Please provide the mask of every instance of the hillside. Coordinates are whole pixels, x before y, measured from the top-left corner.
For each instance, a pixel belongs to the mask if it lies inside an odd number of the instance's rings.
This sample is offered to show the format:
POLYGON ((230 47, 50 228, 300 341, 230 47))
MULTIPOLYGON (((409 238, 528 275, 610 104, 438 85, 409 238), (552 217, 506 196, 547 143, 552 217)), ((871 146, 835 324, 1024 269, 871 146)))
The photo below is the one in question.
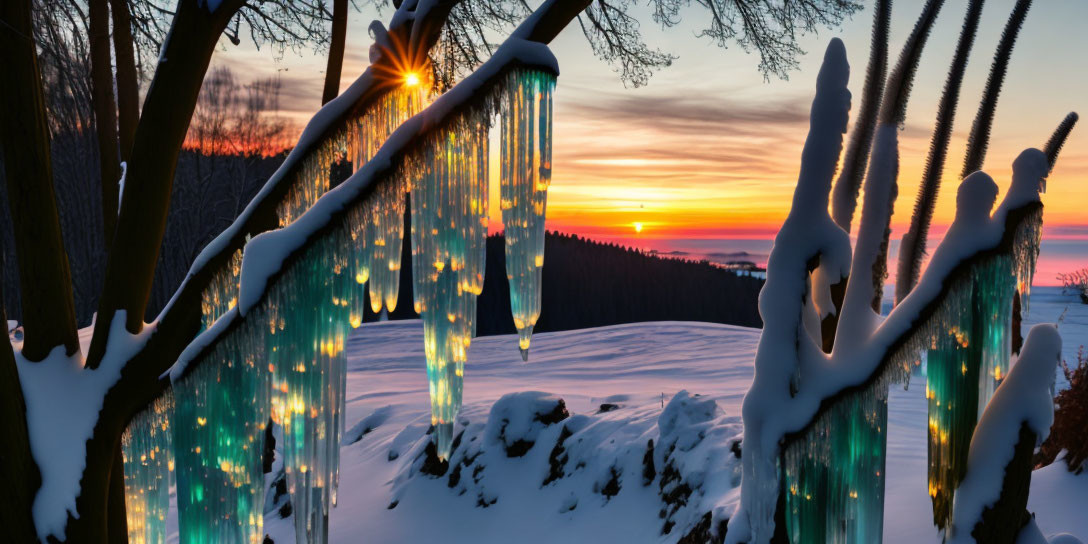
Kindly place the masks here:
MULTIPOLYGON (((555 232, 546 234, 542 287, 542 310, 535 332, 549 332, 648 321, 697 321, 755 327, 761 327, 757 304, 762 279, 740 276, 711 264, 649 255, 638 250, 555 232)), ((477 302, 478 336, 514 333, 509 301, 509 288, 505 273, 504 237, 500 234, 488 237, 485 287, 477 302)), ((402 258, 400 302, 390 319, 413 319, 418 317, 411 308, 411 261, 407 243, 402 258)), ((368 311, 364 319, 371 323, 379 318, 368 311)))

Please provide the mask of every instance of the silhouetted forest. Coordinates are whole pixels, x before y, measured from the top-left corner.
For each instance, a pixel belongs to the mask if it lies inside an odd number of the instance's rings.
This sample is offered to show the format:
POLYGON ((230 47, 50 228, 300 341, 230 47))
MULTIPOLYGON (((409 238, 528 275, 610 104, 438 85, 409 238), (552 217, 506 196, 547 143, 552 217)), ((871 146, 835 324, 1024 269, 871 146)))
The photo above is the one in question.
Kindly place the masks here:
MULTIPOLYGON (((547 232, 542 287, 542 311, 534 332, 556 331, 646 321, 700 321, 756 327, 762 327, 757 302, 763 279, 741 276, 705 262, 695 262, 649 255, 637 250, 557 232, 547 232)), ((509 287, 505 272, 505 240, 500 234, 488 237, 485 285, 477 304, 477 332, 479 336, 515 333, 510 307, 509 287)), ((402 252, 400 301, 389 319, 413 319, 417 317, 412 308, 411 261, 407 242, 402 252)), ((379 318, 368 310, 364 320, 373 321, 379 318)))

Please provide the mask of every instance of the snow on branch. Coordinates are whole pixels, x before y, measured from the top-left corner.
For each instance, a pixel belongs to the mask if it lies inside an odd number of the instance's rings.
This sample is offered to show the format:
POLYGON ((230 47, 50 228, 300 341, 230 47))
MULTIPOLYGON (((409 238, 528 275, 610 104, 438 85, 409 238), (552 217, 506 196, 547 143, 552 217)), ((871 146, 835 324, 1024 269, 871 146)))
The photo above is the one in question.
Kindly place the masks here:
MULTIPOLYGON (((829 193, 850 103, 846 84, 848 69, 842 44, 834 39, 828 48, 820 75, 793 208, 779 233, 768 261, 767 283, 761 293, 759 306, 764 326, 756 356, 756 375, 743 407, 745 430, 741 503, 730 522, 727 542, 766 542, 773 535, 780 488, 779 461, 783 445, 807 429, 838 400, 867 391, 895 372, 896 359, 911 349, 945 301, 954 282, 969 275, 977 262, 995 253, 1011 253, 1025 269, 1032 269, 1038 241, 1021 237, 1024 228, 1038 227, 1039 193, 1050 166, 1044 153, 1035 149, 1027 149, 1014 161, 1012 185, 995 211, 998 187, 984 172, 969 176, 959 187, 956 218, 915 290, 881 322, 870 304, 874 290, 867 273, 874 254, 881 249, 882 228, 859 231, 858 253, 866 253, 862 264, 854 254, 852 276, 860 279, 850 284, 839 327, 838 340, 830 357, 822 351, 810 325, 815 303, 826 283, 809 279, 814 266, 835 266, 842 272, 852 264, 847 236, 826 213, 829 193)), ((889 122, 878 129, 869 174, 871 190, 867 189, 864 207, 883 218, 895 196, 889 183, 872 183, 874 179, 894 179, 898 158, 897 125, 889 122)))
MULTIPOLYGON (((439 128, 456 113, 487 96, 491 89, 508 70, 516 66, 532 66, 559 74, 557 61, 546 45, 511 36, 504 42, 489 60, 448 92, 439 97, 425 110, 408 120, 395 131, 372 159, 346 181, 320 198, 308 211, 287 227, 263 233, 249 241, 244 252, 237 307, 226 313, 210 328, 200 335, 185 349, 169 372, 171 380, 177 380, 185 373, 188 363, 206 350, 262 299, 271 279, 283 270, 290 258, 303 249, 327 227, 343 216, 352 204, 361 200, 371 193, 378 184, 388 180, 392 171, 400 167, 404 158, 423 137, 439 128)), ((531 26, 525 31, 522 26, 514 34, 531 32, 531 26)), ((546 9, 550 2, 540 9, 546 9)))

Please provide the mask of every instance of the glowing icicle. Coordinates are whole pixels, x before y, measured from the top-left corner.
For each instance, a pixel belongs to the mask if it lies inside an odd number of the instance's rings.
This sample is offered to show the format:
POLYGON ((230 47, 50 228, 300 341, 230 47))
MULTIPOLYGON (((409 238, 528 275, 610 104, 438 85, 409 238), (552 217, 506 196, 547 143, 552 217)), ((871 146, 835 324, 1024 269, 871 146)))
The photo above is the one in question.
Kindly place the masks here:
POLYGON ((295 179, 284 198, 276 208, 280 227, 290 224, 312 206, 314 202, 330 189, 330 176, 332 165, 348 151, 349 141, 349 131, 342 128, 320 144, 314 152, 303 159, 295 179))
POLYGON ((451 450, 454 422, 462 402, 464 366, 474 330, 476 299, 483 287, 486 235, 487 231, 488 127, 485 114, 465 114, 452 122, 450 128, 435 135, 424 147, 424 151, 408 175, 419 183, 413 183, 411 224, 414 296, 414 307, 422 315, 435 445, 439 458, 447 458, 451 450))
POLYGON ((327 540, 329 511, 336 499, 340 443, 344 429, 343 415, 346 389, 346 363, 344 349, 354 314, 360 306, 362 295, 352 263, 357 260, 352 254, 351 233, 358 230, 352 220, 357 214, 351 213, 347 227, 314 242, 275 283, 265 302, 271 313, 267 322, 269 362, 273 372, 273 419, 283 427, 284 468, 293 507, 297 542, 320 544, 327 540))
POLYGON ((180 540, 184 544, 223 542, 259 544, 263 537, 264 482, 262 464, 264 430, 269 417, 269 373, 264 358, 264 319, 251 313, 239 329, 220 339, 195 365, 187 376, 175 383, 174 443, 180 540))
POLYGON ((122 447, 128 541, 132 544, 162 544, 166 538, 166 518, 169 506, 170 475, 173 463, 171 441, 170 414, 173 410, 173 395, 168 392, 166 396, 158 398, 149 408, 134 417, 122 436, 122 447))
POLYGON ((1012 300, 1019 286, 1025 297, 1032 277, 1038 252, 1040 216, 1034 213, 1018 226, 1011 251, 993 256, 974 265, 967 277, 953 284, 938 316, 933 319, 935 329, 927 355, 928 443, 929 492, 933 503, 933 521, 939 528, 947 528, 951 522, 955 490, 966 474, 968 451, 978 419, 1009 370, 1011 318, 1012 300))
POLYGON ((349 322, 352 328, 357 328, 361 326, 364 314, 364 299, 363 292, 370 277, 370 257, 367 248, 367 210, 365 206, 355 206, 349 213, 347 229, 350 238, 351 250, 348 264, 349 268, 348 272, 353 278, 357 285, 354 289, 356 293, 350 298, 349 317, 349 322))
POLYGON ((374 104, 368 107, 365 114, 357 118, 353 124, 350 146, 350 153, 354 171, 358 171, 365 163, 369 161, 396 129, 408 119, 423 109, 430 88, 422 82, 412 85, 402 85, 378 98, 374 104))
MULTIPOLYGON (((371 208, 366 214, 370 220, 364 240, 370 252, 366 255, 370 261, 364 265, 367 271, 372 312, 379 313, 383 308, 389 312, 395 310, 399 293, 399 280, 403 235, 404 195, 406 188, 404 183, 392 184, 384 183, 378 188, 375 197, 371 197, 371 208)), ((412 84, 404 84, 382 96, 354 124, 350 153, 354 171, 358 170, 370 160, 393 131, 409 118, 423 109, 429 87, 418 80, 412 84)))
POLYGON ((501 132, 501 204, 506 246, 506 266, 510 289, 511 308, 523 359, 527 360, 532 330, 540 315, 541 294, 541 277, 544 255, 545 216, 547 192, 551 177, 552 116, 552 96, 555 84, 555 75, 535 70, 515 70, 509 75, 504 99, 501 132))
POLYGON ((404 224, 406 182, 399 177, 378 186, 371 198, 367 240, 370 258, 370 278, 369 283, 370 305, 373 312, 378 314, 383 308, 388 312, 394 311, 398 300, 404 224))
POLYGON ((330 187, 330 174, 332 165, 341 158, 351 160, 355 171, 370 158, 400 124, 422 109, 428 91, 426 85, 416 84, 403 86, 383 95, 361 115, 348 123, 346 128, 336 131, 319 145, 315 151, 304 159, 286 196, 276 210, 280 226, 287 226, 310 208, 330 187))
POLYGON ((792 441, 783 453, 781 470, 785 503, 785 522, 790 542, 879 543, 882 539, 887 433, 887 401, 889 382, 893 376, 888 375, 861 391, 841 398, 805 430, 802 438, 792 441))
POLYGON ((202 293, 201 303, 202 313, 202 329, 208 329, 216 319, 234 307, 237 303, 239 275, 241 271, 242 251, 238 250, 232 256, 230 261, 225 268, 218 270, 214 275, 208 286, 202 293))

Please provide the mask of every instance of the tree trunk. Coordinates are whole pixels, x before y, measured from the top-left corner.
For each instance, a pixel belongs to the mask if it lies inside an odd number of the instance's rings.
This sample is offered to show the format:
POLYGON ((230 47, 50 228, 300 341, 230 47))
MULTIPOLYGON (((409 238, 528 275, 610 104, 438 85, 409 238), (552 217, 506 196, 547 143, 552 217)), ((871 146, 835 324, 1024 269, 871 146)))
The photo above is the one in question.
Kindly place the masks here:
POLYGON ((996 544, 1013 544, 1017 539, 1019 533, 1031 519, 1031 515, 1027 510, 1027 505, 1033 464, 1032 460, 1037 436, 1025 422, 1021 427, 1013 458, 1006 467, 1002 485, 1000 498, 992 505, 984 509, 980 520, 972 530, 971 535, 977 543, 996 544))
POLYGON ((108 541, 112 544, 123 544, 128 542, 123 465, 123 457, 120 446, 118 447, 110 470, 109 489, 107 508, 107 521, 108 541))
POLYGON ((114 100, 112 68, 109 32, 109 13, 108 0, 90 0, 88 29, 91 59, 92 100, 98 144, 104 241, 107 252, 111 246, 118 212, 117 200, 120 171, 117 143, 116 108, 114 100))
POLYGON ((122 161, 129 161, 139 118, 139 89, 135 58, 130 12, 127 0, 109 0, 112 10, 114 51, 116 59, 116 75, 120 155, 122 161))
MULTIPOLYGON (((25 406, 11 344, 5 340, 0 342, 0 444, 5 444, 0 449, 0 481, 4 482, 5 491, 0 496, 0 523, 6 538, 10 538, 12 542, 32 542, 37 538, 31 510, 33 500, 40 483, 40 473, 31 455, 25 410, 25 406)), ((7 334, 6 317, 3 305, 2 283, 0 283, 0 320, 7 334)), ((0 264, 3 260, 3 252, 0 250, 0 264)))
POLYGON ((25 333, 22 353, 28 360, 41 361, 56 346, 63 345, 69 355, 79 350, 69 265, 62 238, 52 176, 49 132, 46 124, 44 99, 33 34, 31 0, 4 0, 0 5, 0 65, 4 67, 9 82, 0 89, 0 144, 3 148, 7 190, 13 223, 22 297, 22 315, 25 333))
POLYGON ((226 24, 241 5, 240 1, 226 2, 210 14, 197 0, 184 0, 178 5, 164 50, 145 100, 131 154, 113 248, 107 261, 106 277, 87 364, 88 368, 96 368, 104 354, 112 320, 117 311, 126 311, 126 329, 133 334, 141 330, 165 228, 173 179, 177 161, 215 45, 226 24))
POLYGON ((342 69, 345 46, 348 5, 348 0, 334 0, 332 29, 322 101, 322 106, 338 96, 342 69))

